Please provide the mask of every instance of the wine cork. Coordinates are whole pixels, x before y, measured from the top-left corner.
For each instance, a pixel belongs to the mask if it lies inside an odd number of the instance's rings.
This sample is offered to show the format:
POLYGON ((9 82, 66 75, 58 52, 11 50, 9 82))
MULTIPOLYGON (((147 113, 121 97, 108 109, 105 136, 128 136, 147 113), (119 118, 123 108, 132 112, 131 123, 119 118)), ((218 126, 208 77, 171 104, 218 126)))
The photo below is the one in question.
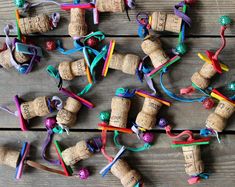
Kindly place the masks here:
POLYGON ((153 38, 149 37, 142 42, 141 47, 144 53, 149 56, 151 60, 154 67, 157 68, 162 65, 166 63, 169 59, 169 58, 164 51, 161 46, 161 44, 160 39, 153 40, 153 38))
POLYGON ((68 26, 68 32, 70 36, 74 38, 79 38, 77 37, 83 36, 87 34, 87 25, 85 21, 85 9, 76 8, 72 8, 70 14, 70 22, 68 26))
POLYGON ((182 18, 181 18, 176 15, 172 14, 168 14, 164 12, 154 12, 152 13, 152 17, 151 26, 152 30, 157 31, 167 31, 171 32, 180 33, 181 29, 182 22, 182 18))
POLYGON ((125 10, 125 4, 124 0, 96 0, 96 9, 97 7, 98 11, 103 12, 124 12, 125 10))
POLYGON ((206 89, 209 85, 210 84, 210 80, 208 79, 210 79, 216 74, 216 70, 214 69, 213 65, 209 64, 210 63, 205 63, 202 67, 200 71, 199 72, 195 72, 191 78, 191 81, 198 86, 198 87, 202 89, 206 89))
POLYGON ((156 116, 160 109, 162 105, 163 104, 153 99, 149 98, 145 98, 145 100, 142 109, 138 114, 136 120, 136 124, 141 127, 145 129, 149 130, 155 127, 156 123, 156 116))
POLYGON ((207 119, 206 122, 206 127, 209 128, 210 128, 218 132, 222 132, 226 126, 227 119, 234 113, 235 109, 234 105, 231 103, 225 100, 221 100, 217 106, 214 112, 215 113, 210 114, 207 119))
POLYGON ((126 98, 118 97, 116 96, 112 98, 111 107, 111 115, 109 123, 109 125, 122 128, 126 128, 128 117, 128 113, 130 109, 131 101, 130 99, 126 98))
POLYGON ((141 176, 137 171, 133 170, 129 167, 128 163, 121 159, 118 159, 111 168, 111 173, 115 176, 120 179, 123 186, 126 187, 133 187, 140 181, 142 177, 141 176))
POLYGON ((63 109, 59 110, 56 117, 57 123, 62 124, 68 127, 71 127, 76 121, 77 117, 77 113, 80 109, 82 105, 80 102, 75 99, 71 97, 68 97, 68 99, 66 101, 63 109))
POLYGON ((74 146, 64 150, 62 153, 62 157, 66 165, 71 166, 77 163, 78 161, 90 158, 92 156, 92 152, 90 152, 88 147, 86 141, 80 141, 74 146))
POLYGON ((26 35, 34 33, 43 33, 49 31, 51 27, 50 25, 50 21, 49 17, 45 14, 41 14, 34 17, 30 17, 24 18, 19 19, 19 26, 22 34, 25 35, 26 35))
POLYGON ((11 59, 11 50, 9 49, 6 50, 1 52, 0 55, 0 64, 3 68, 8 69, 9 69, 13 66, 10 61, 11 59))
POLYGON ((185 169, 186 173, 190 176, 195 176, 199 175, 199 174, 204 172, 204 165, 201 159, 201 157, 200 146, 194 145, 192 146, 184 146, 182 147, 183 153, 185 160, 185 169))
POLYGON ((32 101, 23 103, 20 106, 22 115, 24 119, 28 120, 37 116, 38 116, 42 117, 48 115, 50 112, 48 105, 49 103, 47 102, 50 102, 48 98, 44 96, 45 97, 38 97, 32 101))
POLYGON ((85 76, 86 74, 86 68, 85 59, 81 59, 73 62, 63 62, 59 64, 58 69, 60 75, 63 80, 71 80, 75 78, 77 76, 85 76))
POLYGON ((9 149, 4 147, 0 147, 0 165, 6 165, 11 167, 16 168, 20 154, 21 153, 17 151, 9 150, 9 149))
POLYGON ((123 54, 114 53, 112 56, 109 66, 109 68, 113 69, 120 70, 124 73, 128 74, 135 75, 137 69, 140 62, 141 61, 139 56, 131 54, 121 55, 123 54))

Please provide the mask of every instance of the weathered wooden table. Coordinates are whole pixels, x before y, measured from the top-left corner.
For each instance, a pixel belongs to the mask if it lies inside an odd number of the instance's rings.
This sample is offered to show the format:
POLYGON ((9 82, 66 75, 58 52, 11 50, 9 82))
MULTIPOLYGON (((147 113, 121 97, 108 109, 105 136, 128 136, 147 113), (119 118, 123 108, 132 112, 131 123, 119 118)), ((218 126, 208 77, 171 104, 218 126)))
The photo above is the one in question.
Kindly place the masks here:
MULTIPOLYGON (((207 49, 215 50, 220 44, 218 17, 222 15, 228 15, 235 20, 235 1, 199 0, 190 11, 193 25, 188 34, 187 43, 189 47, 189 51, 178 64, 174 66, 166 78, 166 86, 175 92, 181 87, 189 86, 191 74, 202 67, 202 62, 197 56, 197 52, 203 52, 207 49)), ((153 130, 156 136, 155 144, 151 149, 140 153, 127 153, 125 157, 131 166, 137 170, 144 176, 145 186, 188 186, 187 179, 184 169, 184 159, 181 149, 170 149, 170 141, 162 130, 157 129, 153 130)), ((136 77, 127 75, 117 71, 110 71, 105 79, 98 81, 94 88, 85 97, 97 105, 93 111, 83 107, 78 116, 78 120, 70 135, 56 136, 54 138, 63 142, 63 146, 72 146, 79 140, 99 135, 101 133, 97 129, 99 111, 110 110, 110 103, 116 88, 120 87, 139 88, 147 88, 146 84, 141 84, 136 77)), ((58 94, 55 82, 48 75, 45 70, 48 64, 55 65, 63 61, 70 61, 81 58, 82 54, 78 53, 68 56, 55 52, 45 52, 45 56, 32 73, 26 76, 20 75, 14 70, 6 71, 1 68, 0 89, 0 104, 8 104, 14 109, 12 98, 16 93, 29 101, 37 96, 58 94)), ((131 19, 130 23, 125 14, 113 14, 101 13, 100 23, 97 27, 93 26, 91 12, 87 12, 87 21, 90 30, 101 30, 108 36, 107 41, 114 38, 117 42, 117 50, 121 52, 128 52, 138 54, 143 58, 144 55, 140 47, 141 40, 137 35, 137 25, 135 21, 135 15, 139 12, 149 12, 160 10, 171 12, 173 6, 179 1, 175 0, 147 0, 143 1, 137 0, 137 9, 129 11, 131 19)), ((76 178, 65 178, 26 167, 22 180, 14 181, 14 169, 4 166, 0 166, 0 187, 27 186, 62 186, 121 186, 120 181, 110 174, 103 179, 98 172, 107 162, 100 153, 92 158, 78 163, 77 167, 86 166, 92 171, 92 175, 86 182, 76 178)), ((202 157, 205 162, 206 171, 211 174, 209 180, 204 180, 196 186, 235 186, 235 154, 233 142, 235 141, 235 115, 229 121, 226 129, 222 135, 222 141, 220 145, 214 138, 210 145, 202 147, 202 157)), ((0 144, 19 150, 23 141, 28 140, 32 143, 31 159, 46 164, 40 157, 41 146, 46 135, 46 131, 43 125, 43 119, 32 120, 30 132, 21 132, 16 118, 0 111, 0 144)), ((200 103, 187 104, 174 101, 172 107, 163 109, 159 116, 165 117, 174 125, 174 129, 178 132, 183 129, 190 129, 198 133, 200 128, 204 127, 206 118, 211 111, 204 110, 200 103)), ((55 11, 61 12, 62 20, 56 30, 37 36, 31 36, 36 43, 43 47, 48 39, 61 39, 67 48, 72 47, 72 39, 68 36, 67 29, 70 13, 65 11, 60 11, 57 6, 51 4, 47 6, 41 6, 32 10, 30 14, 45 13, 50 14, 55 11)), ((227 45, 221 56, 224 63, 230 65, 230 72, 224 74, 213 79, 214 85, 219 87, 235 80, 234 72, 235 68, 234 63, 235 56, 234 49, 235 39, 234 26, 226 31, 227 45)), ((0 43, 4 42, 3 28, 8 23, 14 23, 14 5, 12 0, 0 1, 0 43)), ((162 37, 165 49, 169 49, 176 45, 177 36, 166 32, 162 37)), ((86 83, 86 77, 66 83, 76 91, 80 90, 86 83)), ((135 117, 141 108, 143 99, 137 99, 133 104, 130 117, 135 117)), ((132 136, 123 140, 130 145, 137 145, 139 140, 132 136)), ((106 151, 114 155, 117 151, 110 139, 106 151)), ((155 77, 154 81, 160 91, 159 77, 155 77)), ((52 148, 50 156, 57 156, 52 148)), ((112 137, 111 131, 108 138, 112 137)), ((72 2, 65 0, 62 2, 72 2)))

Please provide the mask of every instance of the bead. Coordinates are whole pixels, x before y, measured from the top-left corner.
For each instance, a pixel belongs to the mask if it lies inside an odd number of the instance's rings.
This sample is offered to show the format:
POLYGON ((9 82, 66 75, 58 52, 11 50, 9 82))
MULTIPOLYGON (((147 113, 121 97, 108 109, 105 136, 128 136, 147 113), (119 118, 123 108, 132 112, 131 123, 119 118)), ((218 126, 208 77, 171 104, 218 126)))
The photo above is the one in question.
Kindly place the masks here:
POLYGON ((104 111, 102 113, 101 111, 99 117, 101 121, 106 122, 108 122, 110 118, 110 112, 104 111))
POLYGON ((203 102, 203 106, 204 108, 210 110, 208 109, 212 109, 214 106, 214 100, 211 98, 206 98, 203 102))
POLYGON ((154 134, 150 132, 145 132, 144 134, 143 132, 142 139, 145 143, 152 143, 154 140, 154 134))
POLYGON ((235 91, 235 82, 230 82, 232 83, 228 84, 228 89, 231 91, 235 91))
POLYGON ((187 52, 187 46, 183 43, 181 43, 177 45, 176 48, 176 52, 183 55, 184 54, 187 52))
POLYGON ((189 5, 195 4, 197 0, 185 0, 184 2, 189 5))
POLYGON ((231 24, 232 22, 231 18, 227 16, 222 16, 219 18, 219 22, 222 26, 226 26, 231 24))
POLYGON ((14 0, 15 5, 19 8, 22 8, 24 5, 25 4, 25 0, 14 0))
POLYGON ((28 68, 28 65, 23 65, 18 68, 18 72, 21 74, 25 74, 28 68))
POLYGON ((81 168, 78 173, 78 174, 80 178, 80 179, 84 180, 88 178, 90 174, 88 169, 86 168, 81 168))
POLYGON ((46 118, 46 120, 44 122, 45 127, 49 129, 53 129, 54 128, 56 123, 56 119, 53 117, 48 117, 50 118, 46 118))
POLYGON ((163 128, 167 126, 167 122, 165 118, 161 118, 159 121, 159 125, 158 123, 159 127, 163 128))
POLYGON ((56 42, 52 40, 50 40, 46 42, 46 50, 51 51, 56 50, 56 42))
POLYGON ((92 38, 89 38, 86 42, 87 45, 93 48, 97 46, 99 42, 100 41, 96 38, 94 37, 90 37, 92 38))

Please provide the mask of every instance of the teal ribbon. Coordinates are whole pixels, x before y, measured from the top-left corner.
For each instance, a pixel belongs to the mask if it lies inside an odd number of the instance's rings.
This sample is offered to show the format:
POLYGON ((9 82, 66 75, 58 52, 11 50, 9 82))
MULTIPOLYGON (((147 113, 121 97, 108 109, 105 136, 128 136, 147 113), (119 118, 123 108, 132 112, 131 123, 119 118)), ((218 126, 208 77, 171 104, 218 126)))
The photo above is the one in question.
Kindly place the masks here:
POLYGON ((48 74, 52 77, 56 79, 60 79, 60 75, 58 70, 54 67, 52 65, 48 65, 50 66, 47 66, 46 70, 48 74))
MULTIPOLYGON (((146 143, 141 147, 136 148, 128 147, 125 146, 126 149, 133 152, 139 152, 149 149, 151 146, 151 144, 146 143)), ((121 148, 122 146, 118 141, 117 139, 119 135, 119 132, 118 131, 114 131, 114 135, 113 140, 116 147, 121 148)))

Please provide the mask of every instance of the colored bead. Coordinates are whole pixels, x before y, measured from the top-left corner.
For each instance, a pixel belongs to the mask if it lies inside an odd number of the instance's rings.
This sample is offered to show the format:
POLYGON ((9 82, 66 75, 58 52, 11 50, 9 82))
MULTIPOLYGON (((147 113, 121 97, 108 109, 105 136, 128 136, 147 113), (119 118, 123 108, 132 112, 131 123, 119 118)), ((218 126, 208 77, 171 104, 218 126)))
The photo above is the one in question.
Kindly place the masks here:
POLYGON ((24 5, 25 4, 25 0, 14 0, 15 5, 19 8, 22 8, 24 5))
POLYGON ((203 102, 203 106, 205 109, 209 109, 208 110, 213 108, 214 106, 214 100, 210 98, 206 98, 203 102))
POLYGON ((167 122, 165 118, 161 118, 159 121, 159 125, 158 123, 159 127, 164 128, 167 126, 167 122))
POLYGON ((23 65, 18 68, 18 72, 21 74, 25 74, 28 68, 28 65, 23 65))
POLYGON ((219 18, 219 22, 222 26, 226 26, 231 24, 232 22, 231 18, 227 16, 222 16, 219 18))
POLYGON ((78 173, 78 174, 80 178, 80 179, 84 180, 88 178, 90 174, 88 169, 86 168, 81 168, 78 173))
POLYGON ((176 52, 183 55, 184 54, 187 52, 187 46, 183 43, 181 43, 177 45, 176 48, 176 52))
POLYGON ((47 41, 46 44, 46 48, 49 52, 50 51, 56 50, 56 42, 51 40, 49 41, 47 41))
POLYGON ((50 118, 46 118, 46 120, 44 122, 45 127, 48 129, 53 129, 55 127, 56 123, 56 119, 52 117, 48 117, 50 118))
POLYGON ((150 132, 145 132, 147 133, 143 133, 142 138, 142 140, 146 143, 152 143, 154 140, 154 134, 150 132))
POLYGON ((94 37, 90 37, 92 38, 89 38, 86 42, 87 45, 93 48, 97 46, 99 42, 100 41, 96 38, 94 37))
POLYGON ((235 91, 235 82, 230 82, 232 83, 228 84, 228 89, 231 91, 235 91))
POLYGON ((101 121, 106 122, 108 122, 110 118, 110 112, 104 111, 102 113, 101 111, 99 117, 101 121))
POLYGON ((195 4, 197 0, 185 0, 184 2, 189 5, 195 4))

